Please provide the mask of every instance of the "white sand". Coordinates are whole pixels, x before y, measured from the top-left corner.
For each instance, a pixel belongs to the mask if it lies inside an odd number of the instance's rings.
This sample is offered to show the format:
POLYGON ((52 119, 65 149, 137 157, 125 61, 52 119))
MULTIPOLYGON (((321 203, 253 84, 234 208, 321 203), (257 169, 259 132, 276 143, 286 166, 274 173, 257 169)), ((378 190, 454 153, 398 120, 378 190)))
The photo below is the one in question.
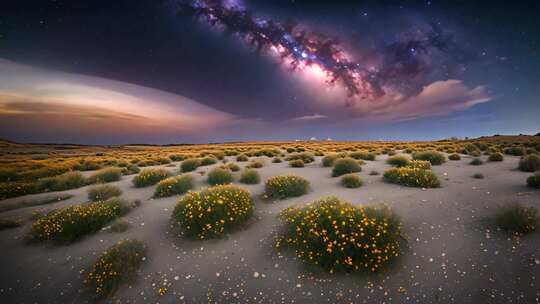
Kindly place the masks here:
MULTIPOLYGON (((79 293, 87 270, 101 252, 122 238, 139 238, 150 247, 136 284, 132 286, 123 285, 114 297, 124 302, 197 303, 447 303, 540 303, 540 232, 518 239, 486 227, 483 219, 493 214, 497 206, 517 201, 540 209, 540 191, 525 187, 525 179, 531 174, 515 170, 519 158, 506 156, 505 162, 472 166, 468 164, 470 158, 465 157, 460 161, 449 161, 433 169, 442 181, 442 188, 425 190, 384 183, 381 175, 370 177, 369 172, 376 169, 381 174, 389 167, 384 161, 386 156, 379 156, 376 162, 367 161, 360 175, 365 184, 359 189, 347 189, 339 185, 339 178, 330 178, 331 168, 321 168, 320 159, 304 168, 289 168, 287 163, 272 164, 268 158, 265 168, 258 169, 263 180, 277 174, 292 173, 308 178, 313 189, 308 195, 271 203, 262 201, 263 184, 244 186, 254 194, 256 207, 255 219, 245 228, 219 240, 195 241, 178 238, 169 230, 169 219, 178 197, 151 199, 155 187, 132 188, 130 175, 113 184, 123 189, 125 199, 141 199, 142 205, 124 217, 131 223, 131 228, 123 233, 98 232, 68 246, 28 245, 21 239, 31 222, 27 221, 24 227, 0 231, 0 247, 2 251, 0 262, 0 298, 3 303, 77 303, 91 301, 87 295, 79 293), (387 203, 403 220, 403 235, 409 243, 396 267, 378 275, 361 275, 312 273, 288 251, 279 257, 273 248, 273 238, 280 224, 276 216, 279 211, 289 206, 308 202, 331 194, 356 204, 387 203), (157 296, 157 287, 169 285, 164 297, 157 296), (479 171, 486 179, 472 179, 471 175, 479 171)), ((49 205, 25 208, 1 213, 2 218, 28 218, 32 210, 47 208, 48 210, 87 201, 85 188, 64 191, 76 195, 68 200, 49 205)), ((47 193, 9 199, 10 202, 23 201, 51 195, 47 193)), ((204 187, 204 177, 194 173, 197 178, 197 188, 204 187)))

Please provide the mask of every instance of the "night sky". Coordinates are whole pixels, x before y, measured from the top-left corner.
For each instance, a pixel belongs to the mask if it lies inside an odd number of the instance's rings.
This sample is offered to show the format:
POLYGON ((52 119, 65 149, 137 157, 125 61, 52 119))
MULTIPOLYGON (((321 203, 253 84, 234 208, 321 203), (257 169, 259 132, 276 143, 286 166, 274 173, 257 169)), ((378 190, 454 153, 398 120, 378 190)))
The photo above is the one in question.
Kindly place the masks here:
POLYGON ((422 140, 498 134, 540 133, 540 4, 536 1, 252 1, 245 0, 211 1, 122 1, 39 1, 7 0, 0 3, 0 137, 23 142, 63 142, 108 144, 127 143, 193 143, 244 140, 290 140, 311 138, 345 140, 422 140))

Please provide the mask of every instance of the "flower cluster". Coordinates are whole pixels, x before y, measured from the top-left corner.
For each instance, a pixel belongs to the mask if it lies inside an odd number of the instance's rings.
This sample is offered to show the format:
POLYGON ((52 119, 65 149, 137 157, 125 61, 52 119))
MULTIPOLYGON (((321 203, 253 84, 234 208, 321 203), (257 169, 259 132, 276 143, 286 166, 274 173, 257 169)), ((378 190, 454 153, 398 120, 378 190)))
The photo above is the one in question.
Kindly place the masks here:
POLYGON ((93 265, 85 282, 88 288, 99 297, 102 297, 114 293, 121 283, 134 281, 138 269, 145 257, 146 247, 141 241, 135 240, 121 240, 104 252, 93 265))
POLYGON ((419 160, 412 160, 407 163, 406 167, 413 168, 421 169, 426 170, 430 170, 431 168, 431 164, 429 161, 419 160))
POLYGON ((279 251, 283 245, 294 248, 297 256, 306 262, 323 267, 331 272, 338 271, 353 271, 366 270, 374 272, 380 269, 400 254, 400 222, 387 208, 356 207, 335 197, 329 197, 308 204, 303 208, 297 208, 293 207, 285 209, 280 215, 285 225, 285 234, 277 239, 276 247, 279 251))
POLYGON ((197 192, 188 192, 177 204, 173 212, 173 220, 179 224, 186 236, 203 239, 221 236, 230 230, 246 221, 251 217, 254 207, 253 199, 248 191, 239 187, 230 185, 219 185, 197 192))
POLYGON ((166 197, 174 195, 183 194, 194 187, 194 181, 193 177, 189 174, 186 174, 178 176, 170 177, 160 181, 157 185, 154 194, 154 198, 162 197, 166 197))
POLYGON ((104 202, 97 202, 81 205, 77 205, 59 209, 52 212, 38 219, 33 223, 29 232, 30 238, 35 240, 42 241, 70 242, 86 234, 97 231, 114 219, 125 213, 128 207, 123 201, 117 198, 113 198, 104 202))
POLYGON ((411 167, 407 166, 408 167, 393 168, 385 171, 383 177, 385 181, 406 186, 414 187, 435 188, 440 187, 440 182, 437 177, 432 171, 424 169, 411 167))
POLYGON ((142 171, 138 174, 138 175, 134 177, 132 181, 135 187, 144 187, 148 186, 153 185, 166 178, 170 176, 170 172, 165 169, 147 169, 142 171))
POLYGON ((269 179, 265 182, 265 197, 268 198, 283 199, 283 198, 300 196, 307 193, 310 185, 309 181, 301 177, 293 175, 279 175, 281 176, 276 176, 269 179))

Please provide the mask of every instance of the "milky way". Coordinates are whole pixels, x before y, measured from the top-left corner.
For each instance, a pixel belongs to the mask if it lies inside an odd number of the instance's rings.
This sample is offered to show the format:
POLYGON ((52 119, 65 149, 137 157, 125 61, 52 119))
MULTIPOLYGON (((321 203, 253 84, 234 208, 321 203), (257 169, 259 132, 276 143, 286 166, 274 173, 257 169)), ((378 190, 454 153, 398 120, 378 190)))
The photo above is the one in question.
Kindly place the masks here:
POLYGON ((278 54, 293 71, 305 67, 316 67, 326 73, 328 85, 343 85, 352 101, 359 99, 375 100, 391 91, 405 96, 417 93, 427 83, 427 79, 433 68, 433 53, 437 52, 452 60, 451 66, 455 66, 474 57, 472 53, 464 50, 455 43, 453 36, 444 32, 439 26, 433 23, 428 31, 417 30, 406 35, 402 35, 393 42, 385 45, 364 58, 352 59, 340 44, 336 38, 306 30, 304 26, 292 21, 283 22, 275 20, 255 17, 252 12, 234 4, 228 4, 221 1, 200 1, 180 1, 178 5, 180 14, 204 20, 212 26, 221 27, 227 34, 236 34, 258 51, 272 51, 278 54))

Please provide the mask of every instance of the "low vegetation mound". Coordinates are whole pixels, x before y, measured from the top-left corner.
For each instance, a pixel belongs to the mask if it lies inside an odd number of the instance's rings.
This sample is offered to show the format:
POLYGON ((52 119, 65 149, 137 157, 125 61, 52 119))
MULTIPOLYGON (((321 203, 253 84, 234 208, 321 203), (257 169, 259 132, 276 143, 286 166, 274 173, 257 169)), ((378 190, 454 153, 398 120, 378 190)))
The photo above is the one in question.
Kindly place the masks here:
POLYGON ((164 179, 170 177, 170 172, 164 169, 153 168, 155 169, 146 169, 141 171, 138 175, 133 178, 132 182, 136 188, 151 186, 155 184, 164 179))
POLYGON ((56 191, 60 191, 78 188, 83 186, 86 184, 86 180, 82 174, 78 171, 71 171, 60 175, 52 177, 43 178, 38 181, 37 189, 41 192, 56 191))
POLYGON ((461 156, 459 154, 455 153, 451 154, 448 157, 449 160, 456 161, 461 160, 461 156))
POLYGON ((305 179, 301 177, 293 175, 279 175, 281 176, 276 176, 269 179, 265 182, 265 197, 269 198, 278 199, 282 199, 290 197, 295 197, 303 195, 307 193, 309 189, 310 183, 305 179))
POLYGON ((391 165, 394 166, 399 167, 403 167, 408 165, 410 161, 408 157, 403 156, 399 155, 395 155, 388 158, 386 162, 391 165))
POLYGON ((257 170, 251 169, 244 169, 241 174, 240 177, 240 182, 246 184, 256 184, 260 183, 260 176, 257 170))
POLYGON ((219 185, 228 184, 232 183, 233 179, 233 177, 230 171, 231 170, 220 168, 214 168, 208 173, 207 178, 207 183, 211 185, 219 185))
POLYGON ((241 154, 236 157, 236 161, 240 162, 244 162, 249 160, 248 156, 245 155, 245 154, 241 154))
POLYGON ((108 199, 114 197, 120 196, 122 193, 121 189, 115 186, 111 185, 98 185, 88 189, 88 199, 92 201, 103 201, 108 199))
POLYGON ((431 164, 429 161, 417 160, 411 160, 406 166, 406 167, 413 168, 428 170, 431 169, 431 164))
POLYGON ((383 179, 388 182, 406 186, 413 187, 433 188, 440 187, 440 182, 437 177, 432 171, 423 169, 406 167, 402 167, 400 168, 393 168, 385 171, 383 175, 383 179))
POLYGON ((353 152, 349 153, 348 157, 358 160, 365 160, 372 161, 376 160, 376 154, 371 152, 361 151, 355 151, 357 152, 353 152))
POLYGON ((218 160, 216 157, 212 156, 208 156, 200 160, 200 166, 206 166, 214 164, 216 164, 218 160))
POLYGON ((42 241, 53 241, 61 243, 71 242, 87 234, 95 232, 99 230, 109 222, 128 212, 130 208, 128 203, 118 198, 113 198, 103 202, 97 202, 58 209, 36 220, 32 225, 28 235, 31 240, 42 241))
POLYGON ((540 170, 540 156, 536 154, 532 154, 524 156, 520 159, 519 164, 519 168, 521 171, 528 172, 532 172, 540 170))
POLYGON ((533 207, 527 207, 520 204, 511 204, 511 205, 503 207, 499 210, 495 216, 495 224, 500 228, 505 231, 518 234, 526 234, 535 231, 538 224, 538 210, 533 207))
POLYGON ((260 168, 264 167, 264 160, 260 159, 256 160, 253 160, 247 164, 245 168, 260 168))
POLYGON ((540 172, 539 172, 527 178, 527 184, 529 187, 536 188, 540 188, 540 172))
POLYGON ((354 159, 350 158, 342 158, 337 160, 336 160, 333 167, 332 174, 333 177, 337 177, 345 174, 359 172, 361 171, 361 167, 359 163, 354 159))
POLYGON ((177 204, 173 212, 173 221, 179 224, 185 236, 203 239, 219 237, 231 230, 246 222, 252 215, 254 207, 253 199, 248 191, 238 187, 230 185, 220 185, 197 192, 189 192, 177 204))
POLYGON ((298 257, 307 263, 319 266, 331 272, 338 271, 350 272, 359 271, 369 271, 374 272, 381 269, 400 255, 400 220, 386 208, 356 207, 335 197, 329 197, 311 203, 302 208, 288 208, 281 212, 280 216, 284 224, 284 236, 278 239, 276 246, 279 250, 283 246, 294 248, 298 257))
POLYGON ((482 165, 483 163, 483 161, 479 158, 475 158, 471 160, 470 165, 482 165))
POLYGON ((180 166, 181 171, 184 172, 191 172, 196 170, 201 164, 201 163, 200 159, 196 158, 193 158, 189 159, 183 160, 180 166))
POLYGON ((154 198, 166 197, 183 194, 194 188, 194 180, 192 175, 188 174, 183 174, 183 175, 171 177, 162 180, 158 183, 154 192, 154 198))
POLYGON ((421 160, 428 161, 433 165, 440 165, 444 163, 445 161, 445 157, 442 153, 435 151, 425 151, 421 152, 418 152, 413 154, 413 159, 417 160, 421 160))
POLYGON ((117 167, 110 167, 108 168, 100 169, 88 177, 88 183, 107 183, 120 180, 120 179, 122 175, 122 169, 117 167))
POLYGON ((295 168, 301 168, 305 166, 304 161, 303 161, 300 159, 295 159, 297 160, 293 160, 289 161, 289 166, 295 168))
POLYGON ((289 161, 301 160, 302 162, 307 164, 312 162, 315 160, 314 156, 310 153, 295 153, 297 154, 292 154, 287 157, 286 160, 289 161))
POLYGON ((496 152, 491 154, 490 154, 488 158, 489 161, 494 162, 503 161, 504 159, 504 157, 502 153, 496 152))
POLYGON ((362 186, 363 182, 362 181, 358 175, 354 173, 350 173, 348 174, 342 175, 341 179, 341 183, 344 187, 349 188, 357 188, 361 186, 362 186))
POLYGON ((321 161, 323 167, 329 167, 333 166, 334 162, 339 158, 339 155, 337 154, 331 154, 323 157, 321 161))
POLYGON ((132 239, 119 241, 103 253, 92 266, 85 281, 87 288, 99 298, 111 295, 118 289, 121 284, 128 283, 134 283, 136 279, 139 268, 144 260, 146 252, 146 247, 143 242, 132 239))

